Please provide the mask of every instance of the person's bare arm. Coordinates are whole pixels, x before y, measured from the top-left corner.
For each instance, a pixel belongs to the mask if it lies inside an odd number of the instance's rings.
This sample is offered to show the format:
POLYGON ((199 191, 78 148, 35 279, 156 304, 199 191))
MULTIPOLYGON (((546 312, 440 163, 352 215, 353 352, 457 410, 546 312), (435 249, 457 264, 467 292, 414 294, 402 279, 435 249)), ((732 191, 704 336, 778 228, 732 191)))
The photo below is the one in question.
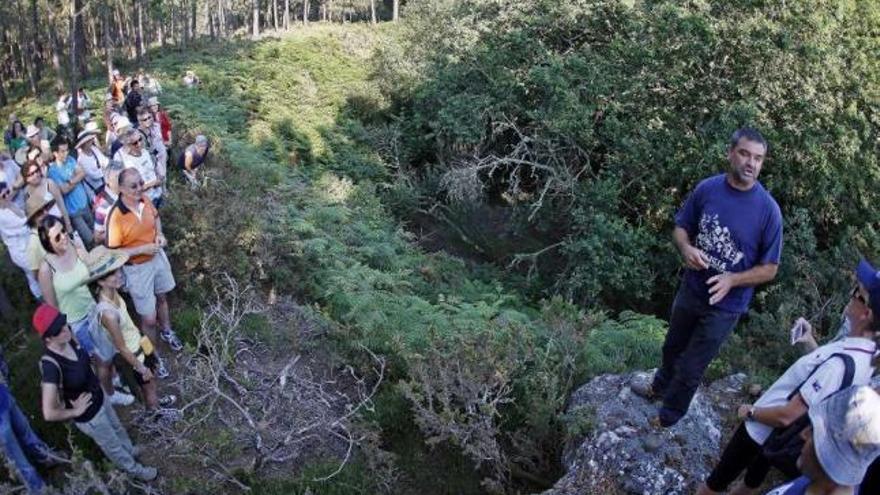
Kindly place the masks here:
POLYGON ((41 383, 41 402, 44 419, 51 422, 64 421, 78 417, 86 411, 92 402, 92 394, 87 392, 80 395, 77 399, 72 402, 72 408, 68 409, 61 404, 59 397, 59 391, 57 385, 48 383, 41 383))
POLYGON ((41 264, 38 273, 38 281, 43 297, 44 301, 52 306, 57 308, 58 304, 52 280, 52 273, 47 261, 44 260, 41 264))
POLYGON ((66 207, 64 203, 62 194, 59 188, 52 181, 48 181, 48 189, 53 196, 55 200, 56 204, 61 212, 63 221, 68 231, 72 231, 72 224, 69 217, 66 207))
POLYGON ((748 418, 748 411, 754 407, 751 420, 759 422, 775 428, 788 426, 800 417, 807 412, 807 406, 798 392, 785 404, 780 406, 770 407, 756 407, 749 405, 741 405, 738 410, 738 416, 742 419, 748 418))

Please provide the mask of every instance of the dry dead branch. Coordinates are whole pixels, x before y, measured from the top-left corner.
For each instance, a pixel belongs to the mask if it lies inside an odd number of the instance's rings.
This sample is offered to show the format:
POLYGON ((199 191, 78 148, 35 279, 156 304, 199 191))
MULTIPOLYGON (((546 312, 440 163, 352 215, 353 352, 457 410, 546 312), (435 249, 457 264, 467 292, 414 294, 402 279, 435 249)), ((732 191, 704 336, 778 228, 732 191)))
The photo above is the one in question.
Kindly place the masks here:
POLYGON ((462 202, 478 201, 482 199, 488 181, 495 181, 506 185, 506 196, 509 202, 530 202, 530 221, 543 206, 548 196, 556 197, 565 195, 574 198, 573 191, 580 177, 589 170, 589 158, 585 151, 575 144, 558 138, 534 136, 511 119, 503 118, 494 123, 489 142, 510 140, 514 143, 505 147, 505 153, 476 151, 471 156, 454 160, 451 169, 441 177, 441 186, 445 189, 450 200, 462 202))
MULTIPOLYGON (((223 275, 211 303, 206 306, 196 336, 196 352, 184 358, 181 376, 176 385, 187 402, 182 405, 183 419, 175 423, 143 422, 137 426, 155 448, 174 451, 165 454, 187 462, 194 462, 206 467, 216 482, 234 485, 236 490, 249 490, 248 483, 236 474, 271 475, 274 469, 289 476, 290 469, 311 460, 338 459, 337 467, 318 480, 329 480, 342 471, 366 436, 358 420, 362 411, 373 409, 372 401, 384 377, 385 360, 367 349, 363 349, 373 362, 371 373, 363 377, 350 367, 334 376, 317 376, 298 354, 280 359, 268 359, 274 352, 255 339, 242 334, 242 321, 247 315, 266 312, 249 287, 242 287, 231 277, 223 275)), ((292 329, 276 328, 277 332, 288 332, 292 329)))

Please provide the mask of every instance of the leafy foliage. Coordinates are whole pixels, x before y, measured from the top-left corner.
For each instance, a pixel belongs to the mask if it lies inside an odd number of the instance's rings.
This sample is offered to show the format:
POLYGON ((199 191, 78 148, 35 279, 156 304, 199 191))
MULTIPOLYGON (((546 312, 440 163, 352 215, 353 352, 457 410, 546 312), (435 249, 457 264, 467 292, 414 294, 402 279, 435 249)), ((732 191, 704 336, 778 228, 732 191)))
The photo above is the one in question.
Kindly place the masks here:
POLYGON ((408 16, 394 43, 379 50, 373 76, 390 102, 390 118, 400 124, 408 170, 415 179, 441 174, 447 179, 409 188, 423 194, 422 204, 436 201, 473 201, 462 190, 482 191, 487 201, 519 207, 521 220, 509 222, 511 231, 539 233, 547 250, 522 245, 521 250, 539 271, 536 283, 549 294, 562 294, 576 302, 600 308, 665 313, 674 292, 677 257, 668 240, 673 212, 700 179, 723 170, 728 136, 740 125, 759 127, 772 145, 761 179, 781 204, 787 228, 781 271, 775 283, 759 291, 743 329, 725 352, 722 368, 776 369, 790 359, 783 335, 793 316, 806 315, 821 327, 834 327, 841 300, 837 295, 859 251, 871 255, 880 250, 876 233, 878 189, 878 95, 880 75, 876 62, 880 6, 862 1, 827 2, 671 1, 576 0, 572 1, 419 0, 408 3, 408 16))

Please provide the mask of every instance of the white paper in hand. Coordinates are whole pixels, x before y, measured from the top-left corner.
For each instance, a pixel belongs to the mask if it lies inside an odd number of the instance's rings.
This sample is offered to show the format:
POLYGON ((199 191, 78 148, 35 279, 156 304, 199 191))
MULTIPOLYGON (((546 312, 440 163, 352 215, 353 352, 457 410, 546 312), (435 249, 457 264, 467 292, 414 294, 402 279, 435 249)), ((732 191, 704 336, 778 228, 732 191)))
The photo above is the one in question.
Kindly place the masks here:
POLYGON ((799 317, 795 322, 790 331, 791 333, 791 345, 794 345, 798 342, 805 336, 807 328, 806 321, 803 317, 799 317))

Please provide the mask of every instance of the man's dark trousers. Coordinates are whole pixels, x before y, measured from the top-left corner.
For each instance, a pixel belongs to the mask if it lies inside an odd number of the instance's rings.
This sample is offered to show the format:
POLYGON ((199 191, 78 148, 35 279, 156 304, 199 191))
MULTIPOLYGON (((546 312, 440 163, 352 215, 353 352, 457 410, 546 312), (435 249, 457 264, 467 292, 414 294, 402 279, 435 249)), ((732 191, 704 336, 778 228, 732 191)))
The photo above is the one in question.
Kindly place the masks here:
POLYGON ((663 405, 660 410, 659 417, 661 425, 666 427, 674 425, 687 413, 691 401, 709 364, 717 355, 723 343, 732 332, 741 314, 722 310, 710 305, 694 294, 692 290, 683 281, 672 306, 668 332, 662 350, 662 366, 655 375, 652 389, 663 398, 663 405))

